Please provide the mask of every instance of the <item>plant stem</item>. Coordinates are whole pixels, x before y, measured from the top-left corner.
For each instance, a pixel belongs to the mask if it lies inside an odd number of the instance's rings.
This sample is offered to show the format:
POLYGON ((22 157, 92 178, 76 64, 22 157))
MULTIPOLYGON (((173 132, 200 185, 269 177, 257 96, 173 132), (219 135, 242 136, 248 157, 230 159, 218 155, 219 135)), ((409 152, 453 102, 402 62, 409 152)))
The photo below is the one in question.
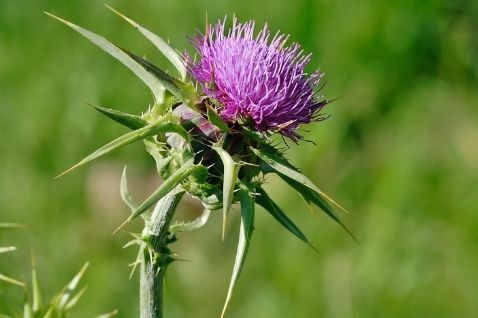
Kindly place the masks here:
POLYGON ((185 192, 181 190, 175 189, 158 202, 149 220, 145 221, 145 227, 142 234, 149 239, 143 244, 141 250, 140 298, 140 318, 163 318, 163 281, 166 268, 169 263, 167 252, 164 256, 160 253, 167 251, 167 239, 168 229, 178 204, 185 192))

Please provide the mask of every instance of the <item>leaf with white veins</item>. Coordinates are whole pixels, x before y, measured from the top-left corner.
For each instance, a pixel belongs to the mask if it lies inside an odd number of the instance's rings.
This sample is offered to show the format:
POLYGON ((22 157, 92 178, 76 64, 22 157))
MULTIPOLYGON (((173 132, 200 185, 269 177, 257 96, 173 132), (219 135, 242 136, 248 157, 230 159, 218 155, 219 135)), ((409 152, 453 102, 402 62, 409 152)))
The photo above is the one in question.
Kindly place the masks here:
POLYGON ((219 146, 213 146, 212 149, 216 151, 220 157, 223 163, 224 168, 223 179, 223 221, 222 238, 224 239, 227 217, 232 204, 236 182, 238 178, 238 174, 240 169, 240 164, 235 161, 226 150, 219 146))
POLYGON ((302 195, 307 202, 312 202, 320 208, 343 228, 347 232, 348 232, 355 241, 358 241, 336 213, 334 209, 330 206, 329 202, 345 211, 347 210, 344 209, 328 196, 314 185, 307 177, 303 175, 280 155, 266 152, 251 148, 252 151, 261 159, 277 174, 285 181, 302 195))
POLYGON ((240 275, 244 264, 249 247, 253 229, 255 210, 255 201, 251 189, 241 183, 239 193, 241 208, 241 220, 238 244, 233 271, 224 306, 222 311, 221 318, 224 317, 227 307, 231 299, 231 297, 240 275))
POLYGON ((86 38, 119 61, 127 67, 134 73, 150 88, 157 103, 161 103, 163 102, 165 87, 158 78, 149 72, 129 55, 116 45, 102 37, 94 33, 79 26, 54 15, 47 12, 44 13, 65 24, 86 38))
POLYGON ((280 174, 284 175, 302 184, 315 192, 345 212, 347 211, 326 194, 317 187, 312 181, 302 174, 292 165, 283 157, 279 154, 270 152, 262 151, 258 149, 250 148, 256 155, 270 166, 274 170, 280 174))
POLYGON ((156 77, 164 86, 168 90, 175 96, 184 103, 191 108, 195 110, 195 103, 199 100, 199 96, 191 84, 187 84, 175 78, 162 70, 155 65, 148 61, 124 49, 120 49, 127 54, 142 66, 146 70, 156 77))
POLYGON ((135 142, 161 133, 173 132, 179 134, 188 141, 190 137, 186 130, 179 125, 168 122, 158 121, 136 130, 132 131, 121 136, 100 148, 79 162, 56 177, 58 178, 81 166, 110 152, 135 142))

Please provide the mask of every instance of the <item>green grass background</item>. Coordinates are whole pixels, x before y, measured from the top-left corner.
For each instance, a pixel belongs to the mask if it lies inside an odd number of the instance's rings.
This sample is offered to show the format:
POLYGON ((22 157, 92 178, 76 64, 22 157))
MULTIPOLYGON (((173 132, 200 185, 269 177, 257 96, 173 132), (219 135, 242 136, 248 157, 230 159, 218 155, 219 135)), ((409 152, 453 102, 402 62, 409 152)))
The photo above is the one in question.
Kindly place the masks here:
MULTIPOLYGON (((263 210, 259 210, 249 258, 230 307, 229 317, 477 317, 478 305, 478 2, 470 0, 444 1, 410 0, 372 1, 256 0, 226 1, 210 0, 112 1, 108 3, 164 37, 180 50, 191 49, 186 38, 197 28, 203 29, 206 10, 211 21, 234 13, 242 20, 255 19, 260 26, 267 21, 272 30, 283 30, 313 55, 310 70, 320 67, 327 75, 326 93, 329 98, 345 96, 326 108, 330 120, 309 126, 305 136, 318 144, 292 145, 288 156, 316 183, 352 212, 344 218, 361 242, 357 246, 344 231, 321 214, 312 216, 299 198, 279 180, 271 177, 267 188, 322 253, 318 255, 280 227, 263 210)), ((123 165, 128 164, 133 195, 140 201, 158 184, 153 162, 137 144, 105 157, 57 181, 52 177, 125 130, 84 105, 88 102, 139 114, 152 101, 148 90, 131 72, 77 34, 42 13, 46 9, 107 37, 115 42, 166 67, 166 62, 151 44, 97 1, 28 1, 0 0, 0 221, 28 223, 29 228, 0 233, 0 245, 17 245, 20 251, 0 256, 0 272, 28 281, 30 249, 36 254, 41 283, 47 296, 62 287, 87 259, 92 263, 84 282, 89 288, 71 317, 89 317, 118 308, 120 317, 137 317, 138 308, 137 275, 129 281, 127 264, 134 260, 137 250, 120 248, 130 237, 124 232, 112 237, 111 232, 129 213, 120 200, 118 185, 123 165)), ((166 317, 218 317, 224 300, 234 258, 238 221, 232 219, 226 240, 221 242, 221 222, 219 213, 200 231, 183 235, 174 248, 183 260, 169 269, 166 290, 166 317)), ((0 314, 22 304, 23 291, 0 282, 0 314)), ((181 209, 180 218, 193 218, 200 210, 197 204, 188 200, 181 209)), ((139 222, 126 228, 130 231, 139 230, 139 222)))

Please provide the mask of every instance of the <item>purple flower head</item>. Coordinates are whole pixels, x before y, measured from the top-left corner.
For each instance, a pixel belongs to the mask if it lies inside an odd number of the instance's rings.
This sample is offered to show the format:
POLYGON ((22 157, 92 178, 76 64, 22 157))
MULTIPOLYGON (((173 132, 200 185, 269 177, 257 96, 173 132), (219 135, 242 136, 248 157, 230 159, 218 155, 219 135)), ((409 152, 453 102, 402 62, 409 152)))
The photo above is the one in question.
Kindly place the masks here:
POLYGON ((304 55, 298 43, 285 46, 288 36, 277 33, 272 37, 266 24, 256 36, 254 36, 254 22, 238 23, 234 17, 232 28, 226 31, 225 26, 226 19, 208 27, 205 34, 199 33, 190 40, 200 56, 197 62, 188 58, 188 67, 191 74, 198 82, 209 97, 218 101, 220 105, 219 114, 228 122, 252 123, 259 132, 279 132, 295 141, 300 138, 296 130, 300 124, 324 118, 318 116, 318 112, 327 102, 317 100, 318 85, 323 74, 318 71, 309 76, 304 70, 310 59, 310 55, 304 55))

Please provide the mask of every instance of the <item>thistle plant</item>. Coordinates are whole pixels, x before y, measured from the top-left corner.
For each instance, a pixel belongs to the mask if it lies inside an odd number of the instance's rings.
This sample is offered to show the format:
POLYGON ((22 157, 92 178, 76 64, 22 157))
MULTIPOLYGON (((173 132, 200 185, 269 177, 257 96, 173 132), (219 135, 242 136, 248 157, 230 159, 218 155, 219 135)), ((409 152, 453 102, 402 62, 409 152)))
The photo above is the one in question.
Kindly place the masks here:
MULTIPOLYGON (((62 288, 50 301, 45 302, 41 290, 37 272, 34 264, 32 264, 31 279, 31 284, 27 289, 27 284, 19 282, 11 282, 22 287, 23 287, 25 296, 23 307, 15 310, 13 314, 0 314, 0 317, 5 318, 66 318, 71 312, 73 307, 75 307, 83 295, 86 290, 86 286, 78 291, 77 290, 82 277, 85 273, 88 267, 88 263, 86 263, 67 285, 62 288)), ((95 318, 111 318, 117 315, 117 310, 108 313, 96 316, 95 318)))
MULTIPOLYGON (((1 273, 0 274, 0 281, 6 282, 12 284, 24 287, 25 285, 24 283, 20 281, 7 276, 1 273)), ((15 223, 0 223, 0 231, 5 230, 18 228, 23 227, 23 225, 15 223)), ((2 254, 12 252, 17 250, 17 246, 0 246, 0 254, 2 254)))
POLYGON ((329 102, 320 93, 323 74, 318 71, 308 75, 304 70, 310 59, 310 55, 304 55, 298 43, 287 45, 288 37, 278 33, 272 36, 267 26, 262 27, 256 35, 254 22, 239 23, 234 17, 230 28, 226 27, 226 18, 213 25, 208 24, 204 33, 198 32, 189 39, 196 54, 180 54, 165 41, 139 24, 110 8, 128 22, 156 46, 175 68, 173 73, 162 70, 151 62, 79 26, 49 14, 79 33, 118 60, 136 74, 151 90, 154 100, 142 115, 134 115, 95 105, 91 107, 132 130, 100 148, 60 175, 64 174, 95 159, 134 142, 143 141, 147 152, 155 159, 157 172, 164 181, 149 197, 139 204, 134 201, 128 191, 125 169, 121 183, 121 196, 132 211, 124 224, 141 216, 144 220, 144 230, 127 245, 139 244, 139 254, 135 266, 140 264, 140 309, 142 318, 163 317, 162 288, 165 273, 169 265, 176 260, 170 245, 177 240, 181 232, 195 230, 205 224, 213 211, 221 210, 223 220, 222 233, 224 237, 229 213, 233 204, 240 203, 240 228, 236 258, 222 314, 224 315, 244 264, 253 233, 256 204, 262 207, 287 230, 311 247, 310 241, 262 187, 268 174, 276 174, 302 196, 307 204, 317 206, 346 229, 336 211, 342 208, 316 186, 284 157, 286 148, 282 142, 273 142, 273 134, 299 143, 303 138, 298 131, 299 125, 326 119, 320 112, 329 102), (203 215, 195 221, 183 223, 172 223, 177 205, 186 192, 204 205, 203 215))
MULTIPOLYGON (((87 262, 70 282, 49 301, 45 302, 42 293, 36 268, 35 259, 32 254, 31 285, 4 275, 0 273, 0 283, 4 282, 21 287, 24 292, 24 302, 21 308, 13 308, 13 314, 0 313, 0 318, 64 318, 68 316, 73 308, 78 302, 86 290, 85 286, 81 290, 77 291, 79 284, 89 265, 87 262)), ((15 223, 0 223, 0 231, 3 230, 24 227, 24 225, 15 223)), ((11 246, 0 247, 0 254, 15 251, 17 247, 11 246)), ((95 318, 112 318, 117 314, 117 310, 97 316, 95 318)))

